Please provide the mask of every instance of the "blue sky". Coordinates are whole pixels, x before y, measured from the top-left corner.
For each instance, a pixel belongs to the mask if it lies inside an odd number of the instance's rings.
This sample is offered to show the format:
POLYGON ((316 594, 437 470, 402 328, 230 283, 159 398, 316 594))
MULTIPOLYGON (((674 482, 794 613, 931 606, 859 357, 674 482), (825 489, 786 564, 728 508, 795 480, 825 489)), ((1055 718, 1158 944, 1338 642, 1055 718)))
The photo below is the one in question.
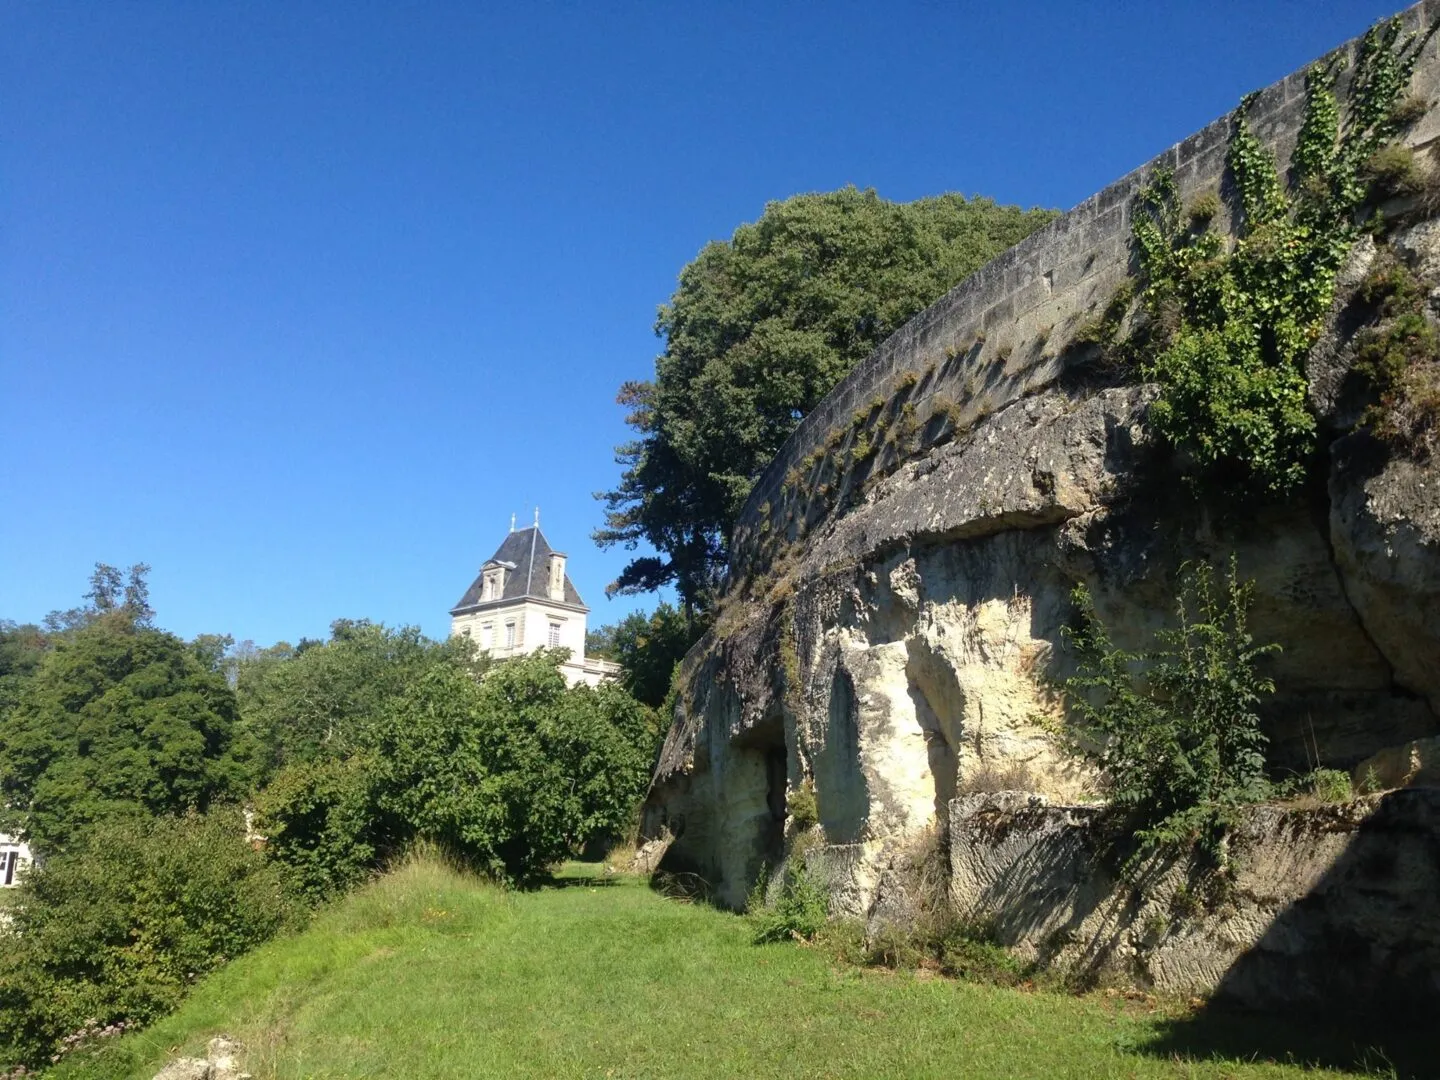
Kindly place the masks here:
POLYGON ((951 189, 1027 205, 1070 206, 1234 106, 1241 94, 1276 80, 1396 9, 1384 2, 1318 0, 1277 2, 585 4, 10 2, 0 14, 0 616, 29 621, 77 602, 92 563, 148 561, 159 623, 179 633, 227 632, 262 643, 323 634, 334 617, 368 617, 445 634, 449 608, 503 537, 512 512, 527 522, 535 506, 599 624, 653 599, 605 599, 603 589, 629 556, 590 543, 602 509, 590 495, 616 482, 612 448, 627 437, 615 389, 653 372, 655 311, 700 246, 759 216, 767 200, 854 184, 902 201, 951 189))

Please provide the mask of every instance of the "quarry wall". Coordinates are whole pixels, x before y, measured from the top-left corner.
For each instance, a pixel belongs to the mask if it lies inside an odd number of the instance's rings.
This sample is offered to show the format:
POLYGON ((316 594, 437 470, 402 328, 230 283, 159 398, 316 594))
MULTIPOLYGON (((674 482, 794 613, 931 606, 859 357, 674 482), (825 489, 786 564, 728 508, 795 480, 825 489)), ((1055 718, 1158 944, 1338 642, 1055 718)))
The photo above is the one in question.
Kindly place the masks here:
MULTIPOLYGON (((954 904, 999 920, 1025 910, 1050 932, 1071 918, 1037 854, 1052 850, 1094 903, 1070 929, 1085 935, 1094 911, 1111 911, 1116 946, 1103 952, 1134 976, 1165 984, 1165 959, 1149 974, 1125 968, 1156 914, 1096 863, 1076 859, 1104 785, 1061 734, 1069 720, 1057 685, 1076 668, 1063 631, 1074 620, 1073 588, 1082 584, 1120 647, 1139 648, 1172 619, 1181 566, 1233 560, 1254 589, 1249 628, 1256 640, 1284 646, 1265 666, 1277 689, 1260 707, 1272 776, 1295 776, 1321 765, 1401 784, 1433 783, 1440 726, 1440 464, 1390 455, 1363 429, 1345 392, 1359 348, 1349 311, 1373 267, 1401 263, 1428 291, 1426 318, 1440 327, 1440 221, 1412 204, 1388 206, 1390 226, 1355 244, 1337 282, 1335 308, 1305 367, 1322 450, 1301 496, 1230 515, 1197 501, 1147 423, 1157 387, 1087 379, 1088 331, 1136 272, 1130 236, 1136 195, 1159 168, 1173 170, 1184 201, 1213 190, 1227 208, 1212 227, 1235 229, 1226 163, 1234 116, 1216 122, 1069 212, 983 268, 900 329, 807 416, 756 484, 733 535, 730 583, 714 627, 684 660, 679 701, 643 814, 642 831, 667 872, 690 876, 724 904, 740 908, 757 876, 798 856, 824 870, 833 912, 874 921, 891 903, 894 880, 924 836, 944 837, 954 904), (1007 856, 973 840, 983 820, 955 809, 996 790, 1019 790, 1057 810, 1014 815, 1010 890, 966 892, 965 882, 1007 856)), ((1263 953, 1283 971, 1284 950, 1262 947, 1284 911, 1314 909, 1322 882, 1338 896, 1357 879, 1328 872, 1365 838, 1354 821, 1330 830, 1270 829, 1289 812, 1260 808, 1256 851, 1299 844, 1301 895, 1274 893, 1229 928, 1205 923, 1217 944, 1166 985, 1195 992, 1218 988, 1246 957, 1263 953)), ((1303 72, 1258 93, 1246 116, 1284 167, 1305 112, 1303 72)), ((1440 141, 1440 36, 1425 46, 1409 89, 1430 107, 1406 130, 1405 143, 1421 151, 1440 141)), ((1407 859, 1434 844, 1432 802, 1403 799, 1384 806, 1407 859)), ((1370 978, 1397 944, 1377 937, 1379 922, 1356 916, 1370 978)), ((1427 0, 1401 16, 1411 30, 1440 19, 1440 0, 1427 0)), ((1199 938, 1180 929, 1162 943, 1177 958, 1199 938)), ((1407 969, 1409 982, 1440 1001, 1440 983, 1407 969)), ((1324 937, 1306 930, 1294 956, 1324 937)), ((1011 945, 1041 948, 1016 929, 1011 945)), ((1354 41, 1330 58, 1354 56, 1354 41)))

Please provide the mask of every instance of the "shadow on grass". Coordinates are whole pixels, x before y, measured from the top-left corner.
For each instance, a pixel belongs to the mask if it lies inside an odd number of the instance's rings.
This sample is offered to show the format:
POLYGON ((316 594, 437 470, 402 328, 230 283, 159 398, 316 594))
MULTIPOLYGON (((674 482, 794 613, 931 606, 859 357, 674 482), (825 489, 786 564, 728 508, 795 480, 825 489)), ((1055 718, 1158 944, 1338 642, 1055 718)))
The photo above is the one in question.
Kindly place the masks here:
POLYGON ((536 889, 557 889, 611 887, 620 884, 618 876, 553 876, 537 879, 530 887, 536 889))
POLYGON ((1141 1053, 1166 1059, 1267 1061, 1346 1071, 1405 1080, 1432 1080, 1440 1075, 1440 1047, 1433 1028, 1425 1024, 1401 1026, 1395 1022, 1346 1016, 1263 1014, 1214 1003, 1190 1015, 1162 1023, 1156 1037, 1135 1047, 1141 1053))

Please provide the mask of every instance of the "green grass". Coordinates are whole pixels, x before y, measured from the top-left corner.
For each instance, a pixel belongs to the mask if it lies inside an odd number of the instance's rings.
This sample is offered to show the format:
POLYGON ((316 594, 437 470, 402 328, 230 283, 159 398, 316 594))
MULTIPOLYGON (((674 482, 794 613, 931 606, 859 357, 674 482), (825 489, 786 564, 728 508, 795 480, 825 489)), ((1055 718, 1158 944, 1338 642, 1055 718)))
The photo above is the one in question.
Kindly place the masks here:
POLYGON ((148 1079, 173 1054, 197 1052, 214 1033, 230 1033, 250 1047, 248 1068, 258 1079, 357 1077, 435 1078, 612 1077, 1148 1077, 1239 1078, 1344 1075, 1234 1057, 1177 1057, 1172 1018, 1126 1005, 1122 999, 1080 998, 838 965, 823 949, 788 943, 756 947, 745 919, 660 897, 633 878, 607 884, 572 866, 555 888, 508 894, 422 858, 322 913, 306 932, 264 946, 206 980, 177 1014, 90 1057, 73 1057, 52 1076, 148 1079))

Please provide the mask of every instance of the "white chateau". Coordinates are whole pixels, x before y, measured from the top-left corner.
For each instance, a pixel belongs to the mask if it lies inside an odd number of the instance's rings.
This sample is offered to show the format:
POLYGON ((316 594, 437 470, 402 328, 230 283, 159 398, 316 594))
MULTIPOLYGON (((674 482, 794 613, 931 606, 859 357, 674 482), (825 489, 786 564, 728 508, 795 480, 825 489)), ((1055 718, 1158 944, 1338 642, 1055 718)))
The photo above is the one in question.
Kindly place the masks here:
POLYGON ((470 636, 485 653, 500 659, 522 655, 543 648, 565 647, 571 653, 561 670, 571 685, 582 683, 593 686, 619 674, 618 664, 585 656, 586 620, 588 610, 566 572, 566 555, 552 549, 540 530, 538 509, 533 527, 515 530, 513 516, 509 533, 494 555, 481 566, 479 574, 450 612, 452 619, 451 634, 470 636))

